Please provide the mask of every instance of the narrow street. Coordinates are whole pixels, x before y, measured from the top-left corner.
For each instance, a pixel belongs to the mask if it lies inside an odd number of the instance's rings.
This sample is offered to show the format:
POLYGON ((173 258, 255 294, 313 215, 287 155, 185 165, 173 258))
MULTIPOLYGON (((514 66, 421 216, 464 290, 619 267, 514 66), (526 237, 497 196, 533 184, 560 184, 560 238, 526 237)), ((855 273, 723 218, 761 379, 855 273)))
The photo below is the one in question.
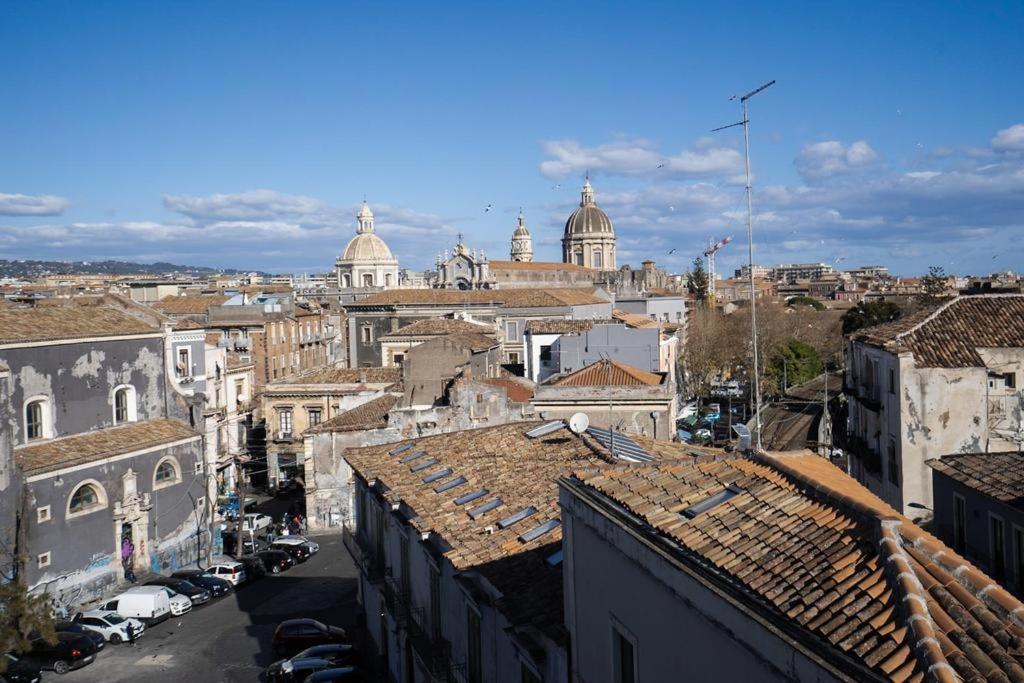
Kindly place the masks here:
MULTIPOLYGON (((145 632, 134 648, 127 645, 107 645, 92 664, 59 678, 70 683, 95 681, 112 682, 196 683, 247 682, 262 680, 262 672, 273 660, 270 643, 276 625, 286 619, 306 616, 351 630, 356 612, 356 570, 338 535, 314 537, 322 550, 311 559, 280 575, 262 578, 221 599, 197 608, 183 617, 172 618, 145 632)), ((45 680, 58 678, 53 672, 44 672, 45 680)))

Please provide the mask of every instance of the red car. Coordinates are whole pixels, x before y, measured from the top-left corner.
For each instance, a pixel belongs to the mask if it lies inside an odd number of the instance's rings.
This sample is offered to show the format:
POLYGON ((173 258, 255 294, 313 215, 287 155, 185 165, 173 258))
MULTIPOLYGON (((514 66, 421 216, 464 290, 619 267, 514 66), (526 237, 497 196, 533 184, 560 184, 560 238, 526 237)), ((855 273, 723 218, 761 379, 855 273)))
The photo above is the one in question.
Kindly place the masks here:
POLYGON ((335 644, 345 644, 349 642, 345 632, 342 628, 326 625, 314 619, 301 618, 288 620, 279 624, 274 633, 273 640, 273 650, 278 656, 282 656, 297 652, 316 645, 335 644))

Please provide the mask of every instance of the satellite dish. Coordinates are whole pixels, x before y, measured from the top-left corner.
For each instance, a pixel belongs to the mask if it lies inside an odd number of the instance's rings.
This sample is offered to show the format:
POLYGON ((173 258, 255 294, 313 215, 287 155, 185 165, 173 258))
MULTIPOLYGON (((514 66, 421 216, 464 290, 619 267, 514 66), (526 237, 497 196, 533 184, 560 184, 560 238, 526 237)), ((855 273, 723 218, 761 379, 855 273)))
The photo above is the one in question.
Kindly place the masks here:
POLYGON ((589 426, 589 418, 585 413, 577 412, 570 417, 568 425, 571 431, 576 434, 581 434, 586 431, 589 426))

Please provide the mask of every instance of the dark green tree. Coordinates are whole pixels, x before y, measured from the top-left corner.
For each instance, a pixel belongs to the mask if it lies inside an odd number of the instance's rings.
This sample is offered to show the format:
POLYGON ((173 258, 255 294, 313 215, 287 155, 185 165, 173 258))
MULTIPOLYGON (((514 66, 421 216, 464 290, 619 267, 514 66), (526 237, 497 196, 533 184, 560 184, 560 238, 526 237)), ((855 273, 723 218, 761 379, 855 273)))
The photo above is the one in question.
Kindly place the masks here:
POLYGON ((690 293, 695 295, 696 299, 701 303, 707 300, 709 293, 709 278, 704 266, 703 258, 698 257, 694 259, 692 269, 687 276, 687 287, 690 293))
POLYGON ((930 266, 928 274, 922 278, 923 293, 918 298, 922 304, 930 306, 940 303, 949 297, 948 290, 948 278, 944 270, 941 266, 930 266))
POLYGON ((817 311, 822 311, 826 308, 823 303, 809 296, 796 296, 787 300, 786 304, 790 307, 805 306, 809 306, 817 311))
POLYGON ((804 342, 791 338, 782 343, 771 359, 766 384, 775 391, 771 392, 781 394, 786 388, 808 381, 821 374, 825 369, 820 355, 814 347, 804 342))
POLYGON ((893 321, 902 316, 902 309, 894 303, 888 302, 866 302, 862 301, 845 313, 842 318, 842 333, 846 335, 863 328, 869 327, 893 321))

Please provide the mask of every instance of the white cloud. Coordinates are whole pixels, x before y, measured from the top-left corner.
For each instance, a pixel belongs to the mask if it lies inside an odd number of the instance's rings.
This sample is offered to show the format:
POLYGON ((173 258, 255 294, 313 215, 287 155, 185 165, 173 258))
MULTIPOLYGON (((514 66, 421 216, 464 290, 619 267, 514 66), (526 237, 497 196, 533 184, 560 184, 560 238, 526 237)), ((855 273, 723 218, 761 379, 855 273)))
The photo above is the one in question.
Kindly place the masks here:
POLYGON ((847 173, 867 166, 879 159, 878 154, 863 140, 854 142, 845 147, 841 141, 831 140, 808 145, 803 148, 794 163, 799 173, 807 180, 818 180, 847 173))
POLYGON ((292 217, 313 215, 325 209, 323 203, 311 197, 283 194, 272 190, 258 189, 231 194, 215 194, 204 197, 169 195, 163 196, 163 203, 166 208, 196 220, 270 220, 288 216, 292 217))
POLYGON ((992 146, 996 151, 1011 152, 1024 152, 1024 124, 1016 124, 998 131, 991 141, 992 146))
POLYGON ((50 195, 33 195, 0 193, 0 215, 7 216, 47 216, 60 215, 71 203, 66 198, 50 195))
POLYGON ((664 155, 649 141, 641 139, 618 141, 594 147, 586 147, 574 140, 552 140, 544 143, 544 152, 551 157, 540 164, 540 172, 547 177, 560 178, 573 173, 592 172, 622 175, 648 175, 663 174, 692 177, 707 177, 735 173, 741 168, 742 156, 734 149, 715 145, 712 141, 703 138, 698 140, 693 149, 682 151, 675 155, 664 155))

